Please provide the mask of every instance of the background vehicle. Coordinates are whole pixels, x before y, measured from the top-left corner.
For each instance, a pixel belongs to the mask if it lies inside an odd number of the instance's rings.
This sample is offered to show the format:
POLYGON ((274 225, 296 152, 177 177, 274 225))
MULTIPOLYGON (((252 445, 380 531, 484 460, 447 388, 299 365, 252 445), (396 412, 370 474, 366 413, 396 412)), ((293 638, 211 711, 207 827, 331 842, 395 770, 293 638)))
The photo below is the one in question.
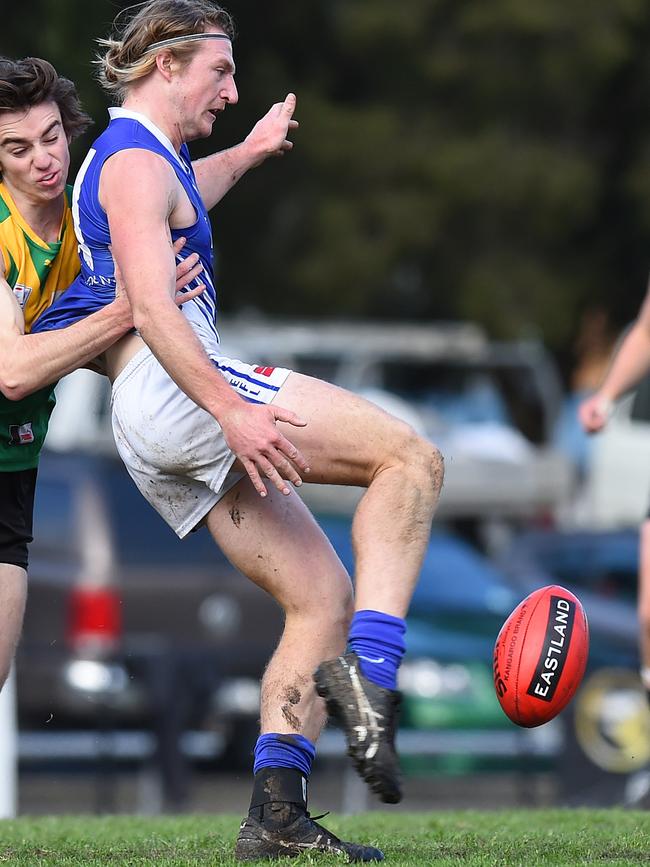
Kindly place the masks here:
MULTIPOLYGON (((405 698, 400 738, 410 738, 403 752, 416 767, 453 773, 492 767, 549 767, 560 748, 561 726, 526 731, 515 728, 500 710, 492 686, 492 648, 501 623, 517 602, 517 591, 479 551, 442 527, 460 529, 471 539, 481 523, 501 521, 514 528, 547 516, 560 506, 571 485, 570 463, 551 446, 551 435, 561 391, 553 363, 537 343, 495 344, 471 324, 399 325, 344 323, 297 323, 224 321, 224 352, 317 375, 365 395, 401 417, 441 445, 447 459, 445 489, 420 582, 409 614, 408 653, 400 676, 405 698)), ((105 531, 103 579, 120 594, 124 628, 117 663, 121 666, 113 712, 120 725, 153 718, 146 685, 155 671, 159 680, 174 658, 173 670, 189 671, 183 683, 191 686, 184 723, 223 731, 231 758, 247 758, 257 726, 257 682, 278 635, 282 616, 272 601, 253 588, 226 563, 203 531, 180 544, 140 496, 116 460, 110 427, 108 382, 81 370, 62 381, 48 439, 50 467, 65 466, 64 477, 72 480, 78 453, 85 452, 87 482, 102 502, 105 531), (245 665, 241 637, 255 636, 254 660, 245 665)), ((353 568, 349 519, 360 490, 306 485, 301 490, 350 572, 353 568)), ((66 681, 65 701, 56 714, 72 716, 90 705, 86 689, 70 690, 66 681)), ((41 503, 44 520, 57 508, 53 495, 41 503)), ((77 544, 96 544, 90 525, 77 544)), ((64 619, 60 616, 50 635, 62 634, 64 619)), ((44 677, 56 684, 62 679, 50 670, 44 677)), ((54 533, 58 545, 73 532, 54 533)), ((65 591, 53 607, 63 612, 65 591)), ((34 581, 33 607, 38 589, 48 583, 34 581)), ((68 661, 71 644, 62 655, 68 661)))
MULTIPOLYGON (((561 405, 561 385, 554 362, 539 342, 531 341, 500 343, 490 341, 482 329, 471 323, 440 323, 418 324, 321 321, 314 323, 239 319, 223 321, 223 353, 292 368, 362 394, 408 422, 439 445, 446 459, 445 487, 438 514, 445 519, 506 519, 521 522, 550 514, 566 500, 572 488, 573 474, 570 461, 552 445, 552 433, 561 405)), ((306 487, 305 496, 316 512, 350 512, 359 497, 358 490, 306 487)))
POLYGON ((614 528, 633 527, 639 524, 647 514, 650 501, 650 379, 646 379, 637 390, 623 398, 617 405, 613 415, 604 429, 597 436, 591 437, 587 447, 587 471, 580 503, 575 518, 580 525, 606 530, 614 528))
MULTIPOLYGON (((480 328, 470 323, 396 324, 321 321, 317 323, 222 318, 223 354, 290 368, 322 378, 362 394, 408 422, 439 445, 446 458, 445 490, 439 509, 440 516, 451 520, 478 520, 502 518, 518 523, 548 517, 564 504, 573 489, 574 472, 570 460, 553 445, 553 430, 561 405, 561 386, 555 365, 541 344, 533 341, 502 343, 491 342, 480 328)), ((57 390, 59 405, 52 419, 48 443, 55 450, 85 449, 115 454, 109 420, 109 387, 105 379, 83 370, 65 378, 57 390)), ((350 514, 361 494, 358 489, 306 485, 302 494, 317 513, 350 514)))
POLYGON ((219 733, 226 746, 224 754, 235 763, 248 754, 258 726, 259 677, 281 631, 282 612, 273 600, 231 567, 204 529, 181 543, 138 492, 118 459, 101 455, 59 455, 45 452, 41 461, 35 509, 35 537, 30 556, 30 594, 17 661, 19 723, 23 729, 50 732, 74 728, 151 728, 169 740, 187 728, 219 733))
MULTIPOLYGON (((218 735, 211 758, 246 768, 258 726, 259 680, 281 630, 282 614, 275 602, 237 572, 220 553, 206 531, 199 531, 181 543, 140 495, 117 459, 107 456, 47 454, 43 455, 36 506, 35 537, 31 556, 30 597, 17 663, 20 724, 23 730, 53 733, 73 729, 153 730, 171 750, 185 729, 218 735)), ((405 753, 424 755, 429 768, 454 773, 497 766, 503 768, 546 759, 558 746, 547 734, 516 731, 500 710, 492 686, 492 647, 500 625, 518 600, 497 570, 473 548, 442 529, 433 533, 408 620, 408 652, 399 683, 405 695, 402 726, 412 739, 405 753)), ((349 571, 354 572, 349 517, 322 516, 318 519, 349 571)))

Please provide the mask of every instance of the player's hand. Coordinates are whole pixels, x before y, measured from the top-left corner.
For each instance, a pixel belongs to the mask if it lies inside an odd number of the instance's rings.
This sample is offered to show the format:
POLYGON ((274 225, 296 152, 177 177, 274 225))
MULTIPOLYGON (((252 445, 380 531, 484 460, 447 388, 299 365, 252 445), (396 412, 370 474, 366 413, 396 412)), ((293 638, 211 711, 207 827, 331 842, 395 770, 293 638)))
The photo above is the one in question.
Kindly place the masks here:
MULTIPOLYGON (((196 297, 202 293, 206 287, 204 283, 200 283, 195 287, 187 291, 183 291, 186 286, 204 270, 197 253, 192 253, 186 258, 176 264, 176 288, 175 303, 179 305, 196 297)), ((179 254, 183 248, 186 242, 186 238, 180 237, 174 242, 173 247, 175 257, 179 254)))
POLYGON ((612 413, 613 409, 612 401, 600 394, 596 393, 581 403, 578 409, 578 417, 584 429, 587 433, 594 433, 600 431, 607 423, 612 413))
POLYGON ((298 128, 299 124, 293 117, 296 106, 296 95, 289 92, 283 102, 274 104, 269 110, 255 125, 245 140, 246 143, 256 155, 256 161, 253 165, 258 165, 271 156, 281 156, 292 149, 293 144, 288 137, 290 132, 298 128))
POLYGON ((291 491, 287 481, 298 487, 302 482, 301 473, 309 473, 309 463, 296 447, 278 429, 276 422, 281 421, 300 427, 307 423, 295 413, 275 405, 256 405, 241 401, 241 405, 233 405, 219 419, 228 447, 233 451, 248 474, 257 492, 263 497, 268 494, 263 479, 268 479, 283 494, 288 495, 291 491))

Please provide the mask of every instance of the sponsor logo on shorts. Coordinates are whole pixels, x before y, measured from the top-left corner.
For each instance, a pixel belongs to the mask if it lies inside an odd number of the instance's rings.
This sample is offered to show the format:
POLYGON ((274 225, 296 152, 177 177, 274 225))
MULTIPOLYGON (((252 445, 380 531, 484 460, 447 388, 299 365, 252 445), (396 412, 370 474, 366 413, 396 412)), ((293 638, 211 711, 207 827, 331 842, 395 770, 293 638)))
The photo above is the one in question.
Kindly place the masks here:
POLYGON ((10 441, 12 445, 21 445, 33 443, 35 438, 33 433, 31 421, 20 425, 10 425, 9 428, 10 441))
POLYGON ((562 597, 552 595, 543 648, 527 693, 544 701, 548 702, 552 701, 565 664, 572 633, 575 615, 575 603, 562 597))
POLYGON ((230 385, 234 388, 245 393, 248 396, 256 397, 260 395, 260 388, 253 385, 235 377, 231 377, 230 381, 230 385))
POLYGON ((269 377, 274 373, 275 367, 258 366, 254 368, 254 373, 269 377))

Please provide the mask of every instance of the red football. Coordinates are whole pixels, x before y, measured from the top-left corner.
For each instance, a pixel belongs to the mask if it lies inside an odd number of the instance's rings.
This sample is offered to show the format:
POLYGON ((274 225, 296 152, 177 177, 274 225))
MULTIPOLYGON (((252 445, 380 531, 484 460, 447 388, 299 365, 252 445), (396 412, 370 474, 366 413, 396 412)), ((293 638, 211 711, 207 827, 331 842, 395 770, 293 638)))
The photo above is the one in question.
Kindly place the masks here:
POLYGON ((587 618, 580 602, 569 590, 557 585, 549 585, 534 591, 519 604, 506 620, 497 637, 494 652, 494 683, 497 697, 506 715, 515 723, 524 727, 534 727, 547 722, 558 714, 569 702, 578 688, 586 667, 589 645, 587 618))

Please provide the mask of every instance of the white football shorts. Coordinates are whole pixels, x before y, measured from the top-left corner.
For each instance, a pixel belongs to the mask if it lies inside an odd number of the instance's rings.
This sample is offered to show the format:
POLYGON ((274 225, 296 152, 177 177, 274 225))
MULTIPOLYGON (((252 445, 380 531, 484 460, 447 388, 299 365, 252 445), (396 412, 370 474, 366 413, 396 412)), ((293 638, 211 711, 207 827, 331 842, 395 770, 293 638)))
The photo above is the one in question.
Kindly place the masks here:
MULTIPOLYGON (((245 474, 231 469, 236 457, 228 447, 221 429, 213 417, 185 395, 152 354, 147 346, 129 361, 113 384, 111 405, 113 431, 118 451, 129 473, 142 494, 182 539, 203 519, 213 506, 245 474)), ((211 359, 235 391, 250 402, 270 404, 291 371, 287 369, 251 365, 235 359, 220 357, 211 359)))

